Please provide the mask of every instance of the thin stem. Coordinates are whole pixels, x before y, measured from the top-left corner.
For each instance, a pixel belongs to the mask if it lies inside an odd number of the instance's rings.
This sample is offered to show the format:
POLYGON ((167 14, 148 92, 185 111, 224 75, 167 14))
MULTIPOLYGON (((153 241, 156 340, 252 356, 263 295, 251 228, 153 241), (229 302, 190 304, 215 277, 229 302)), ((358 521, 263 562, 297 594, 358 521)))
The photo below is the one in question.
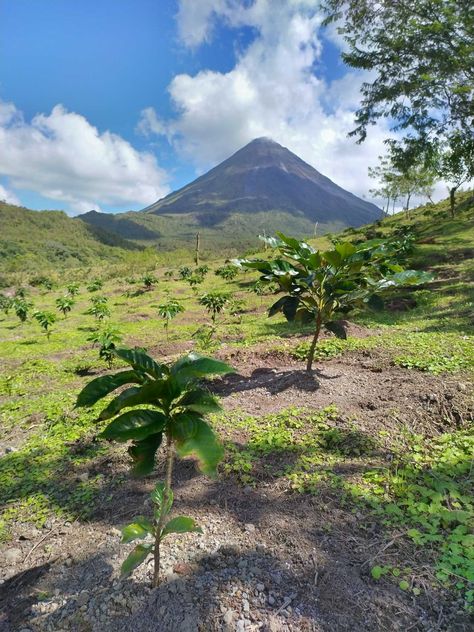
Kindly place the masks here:
POLYGON ((319 337, 322 323, 321 311, 319 311, 316 320, 316 327, 312 342, 309 350, 306 371, 309 372, 312 370, 312 366, 316 347, 319 337))
POLYGON ((173 442, 170 434, 167 434, 166 459, 166 467, 165 486, 163 496, 163 504, 159 519, 155 526, 154 566, 153 587, 159 586, 160 556, 160 538, 161 534, 167 514, 166 508, 169 500, 172 480, 172 475, 174 452, 173 442))

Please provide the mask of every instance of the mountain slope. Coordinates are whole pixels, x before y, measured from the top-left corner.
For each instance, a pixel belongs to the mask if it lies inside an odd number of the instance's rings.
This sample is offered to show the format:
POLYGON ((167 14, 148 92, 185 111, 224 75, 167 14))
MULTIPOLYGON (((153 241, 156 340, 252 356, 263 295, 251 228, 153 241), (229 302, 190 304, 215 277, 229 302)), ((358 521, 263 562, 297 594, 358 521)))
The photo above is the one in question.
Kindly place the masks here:
POLYGON ((313 222, 339 222, 347 226, 357 226, 379 219, 381 212, 377 207, 344 190, 287 149, 266 137, 254 140, 216 167, 186 186, 146 208, 143 212, 159 214, 196 213, 202 215, 204 225, 212 225, 220 222, 230 213, 273 211, 282 211, 304 217, 313 222))
POLYGON ((3 271, 26 269, 32 270, 36 267, 71 267, 90 264, 98 259, 113 260, 121 259, 126 250, 138 250, 140 246, 108 232, 99 227, 95 227, 71 218, 61 211, 34 211, 0 202, 0 265, 3 271))

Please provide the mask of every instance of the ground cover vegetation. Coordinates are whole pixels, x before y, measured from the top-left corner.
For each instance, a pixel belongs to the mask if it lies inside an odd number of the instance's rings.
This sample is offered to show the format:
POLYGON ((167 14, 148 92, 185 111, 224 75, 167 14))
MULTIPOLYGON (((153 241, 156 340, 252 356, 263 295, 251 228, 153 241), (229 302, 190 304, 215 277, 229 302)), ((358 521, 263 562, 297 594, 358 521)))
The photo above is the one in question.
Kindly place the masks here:
MULTIPOLYGON (((451 216, 449 199, 329 238, 309 240, 311 253, 338 253, 338 243, 351 243, 354 254, 378 243, 398 243, 389 265, 428 274, 421 285, 390 286, 380 296, 383 303, 358 302, 342 324, 346 338, 323 332, 313 352, 317 372, 303 371, 314 341, 314 322, 287 321, 283 313, 268 318, 268 309, 282 298, 277 278, 262 284, 256 272, 208 260, 204 270, 174 268, 138 255, 127 271, 119 262, 83 270, 45 273, 41 285, 30 281, 39 275, 10 271, 0 300, 0 530, 4 619, 12 629, 124 629, 152 605, 145 587, 163 577, 159 594, 179 630, 187 612, 206 629, 226 629, 224 618, 270 621, 290 629, 408 629, 468 630, 473 601, 473 200, 470 193, 458 194, 455 216, 451 216), (207 327, 216 364, 204 371, 188 371, 200 358, 195 329, 207 327), (166 481, 166 445, 174 445, 183 457, 174 466, 174 505, 171 487, 166 481), (201 382, 216 367, 233 366, 236 373, 201 382), (193 468, 196 452, 208 473, 217 468, 218 478, 208 479, 193 468), (152 552, 161 556, 154 569, 146 563, 136 565, 152 552), (136 467, 146 466, 139 478, 130 475, 130 458, 136 467), (197 428, 206 428, 205 454, 201 448, 197 428), (195 292, 186 279, 200 275, 202 281, 195 292), (97 583, 100 599, 92 599, 91 585, 97 583), (125 557, 125 579, 117 579, 125 557), (188 603, 182 589, 198 597, 188 603)), ((273 248, 256 255, 269 265, 275 261, 273 248)))

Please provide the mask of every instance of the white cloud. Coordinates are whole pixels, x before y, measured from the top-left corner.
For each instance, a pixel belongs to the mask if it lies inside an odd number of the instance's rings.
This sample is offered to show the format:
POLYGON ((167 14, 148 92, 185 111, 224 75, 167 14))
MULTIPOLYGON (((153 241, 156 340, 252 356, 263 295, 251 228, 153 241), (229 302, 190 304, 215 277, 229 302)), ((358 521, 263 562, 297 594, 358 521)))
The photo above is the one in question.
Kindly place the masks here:
POLYGON ((158 165, 154 156, 150 153, 137 151, 131 144, 119 136, 108 131, 100 132, 81 115, 68 111, 61 105, 56 105, 49 115, 39 113, 29 123, 13 104, 0 102, 0 174, 8 176, 12 187, 34 191, 45 197, 66 203, 71 211, 82 212, 104 205, 146 205, 165 195, 169 191, 167 174, 158 165))
POLYGON ((19 199, 18 198, 15 194, 15 193, 9 190, 0 184, 0 201, 3 201, 9 204, 17 205, 21 204, 19 199))
POLYGON ((241 0, 207 0, 197 3, 190 0, 181 0, 177 20, 183 43, 193 46, 210 39, 214 23, 219 19, 232 26, 248 25, 257 30, 257 36, 247 49, 238 55, 233 69, 225 73, 203 70, 195 75, 181 74, 172 79, 169 90, 178 114, 166 127, 176 149, 185 157, 192 160, 199 172, 222 160, 255 137, 268 136, 290 149, 340 185, 357 194, 367 196, 374 183, 368 178, 367 168, 376 164, 379 155, 385 153, 384 140, 391 134, 383 121, 371 130, 366 142, 360 145, 346 135, 354 126, 354 111, 359 102, 359 86, 366 76, 351 70, 342 78, 328 84, 318 70, 322 49, 321 36, 321 19, 312 0, 256 0, 252 3, 241 0))

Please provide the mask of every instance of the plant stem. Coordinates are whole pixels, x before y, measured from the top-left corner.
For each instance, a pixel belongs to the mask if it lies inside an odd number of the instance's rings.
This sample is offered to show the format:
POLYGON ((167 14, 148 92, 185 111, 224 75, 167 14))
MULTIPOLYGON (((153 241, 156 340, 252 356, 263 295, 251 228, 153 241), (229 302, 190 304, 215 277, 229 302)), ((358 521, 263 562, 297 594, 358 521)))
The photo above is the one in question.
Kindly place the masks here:
POLYGON ((306 371, 309 372, 312 370, 312 366, 314 357, 315 349, 319 338, 322 322, 321 313, 319 310, 316 320, 316 327, 313 339, 309 350, 307 363, 306 367, 306 371))
POLYGON ((163 510, 156 525, 154 553, 154 566, 153 587, 158 587, 160 582, 159 578, 160 564, 160 538, 162 529, 168 513, 164 509, 167 507, 171 488, 174 451, 173 441, 169 433, 167 435, 166 458, 166 472, 164 493, 163 495, 163 510))

